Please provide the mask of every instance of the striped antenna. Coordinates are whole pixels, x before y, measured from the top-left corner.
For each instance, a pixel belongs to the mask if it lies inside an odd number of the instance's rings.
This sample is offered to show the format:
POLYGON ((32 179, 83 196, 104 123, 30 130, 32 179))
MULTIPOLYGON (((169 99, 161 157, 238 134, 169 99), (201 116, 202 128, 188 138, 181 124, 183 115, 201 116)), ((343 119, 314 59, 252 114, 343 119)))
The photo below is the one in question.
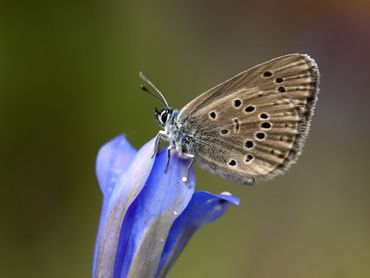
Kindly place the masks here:
POLYGON ((146 83, 156 91, 159 96, 160 97, 158 97, 149 91, 146 87, 142 86, 141 87, 143 90, 147 92, 153 96, 157 97, 158 98, 165 104, 166 108, 169 108, 168 102, 164 96, 154 84, 141 72, 139 72, 139 77, 146 83))

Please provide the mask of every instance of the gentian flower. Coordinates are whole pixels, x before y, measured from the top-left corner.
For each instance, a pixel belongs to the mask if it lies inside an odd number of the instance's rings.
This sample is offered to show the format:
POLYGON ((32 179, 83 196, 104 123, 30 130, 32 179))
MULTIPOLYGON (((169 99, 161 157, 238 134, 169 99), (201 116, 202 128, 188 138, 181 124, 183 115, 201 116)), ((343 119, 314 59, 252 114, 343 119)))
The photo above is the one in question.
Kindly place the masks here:
POLYGON ((152 158, 155 140, 148 141, 138 152, 128 143, 124 136, 119 136, 103 146, 98 154, 96 167, 97 177, 103 196, 103 203, 95 248, 92 274, 93 278, 156 277, 164 277, 172 266, 192 236, 200 227, 213 221, 225 213, 230 204, 239 204, 239 200, 228 193, 214 194, 203 192, 195 192, 195 177, 192 169, 187 183, 182 182, 182 177, 187 176, 188 161, 179 158, 173 153, 168 171, 165 173, 167 158, 167 148, 152 158))

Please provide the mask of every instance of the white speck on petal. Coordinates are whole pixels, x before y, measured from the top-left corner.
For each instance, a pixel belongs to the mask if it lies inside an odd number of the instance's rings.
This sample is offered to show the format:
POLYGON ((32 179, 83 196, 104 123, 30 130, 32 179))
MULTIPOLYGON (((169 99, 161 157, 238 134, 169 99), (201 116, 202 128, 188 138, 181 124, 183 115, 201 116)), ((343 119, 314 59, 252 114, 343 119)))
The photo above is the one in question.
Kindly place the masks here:
POLYGON ((173 213, 176 217, 178 214, 178 212, 177 211, 173 211, 173 213))
POLYGON ((184 176, 183 178, 182 176, 182 182, 186 183, 188 180, 188 178, 184 176))
POLYGON ((226 195, 230 196, 233 195, 229 192, 225 191, 225 192, 220 193, 220 195, 226 195))

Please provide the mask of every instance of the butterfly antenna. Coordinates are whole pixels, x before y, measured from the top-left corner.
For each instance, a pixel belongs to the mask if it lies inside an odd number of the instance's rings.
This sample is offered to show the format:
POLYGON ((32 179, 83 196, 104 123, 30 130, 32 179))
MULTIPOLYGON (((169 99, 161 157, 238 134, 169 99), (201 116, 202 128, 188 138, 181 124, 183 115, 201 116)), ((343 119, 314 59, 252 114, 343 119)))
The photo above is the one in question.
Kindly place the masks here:
POLYGON ((154 84, 141 72, 139 72, 139 76, 143 81, 149 85, 156 91, 159 96, 158 96, 154 94, 150 91, 144 86, 141 86, 142 89, 146 92, 159 99, 164 103, 167 108, 169 108, 168 102, 164 96, 154 84))
POLYGON ((146 87, 144 85, 140 85, 140 88, 145 92, 154 97, 158 99, 162 102, 163 102, 162 98, 161 98, 157 95, 152 92, 146 87))

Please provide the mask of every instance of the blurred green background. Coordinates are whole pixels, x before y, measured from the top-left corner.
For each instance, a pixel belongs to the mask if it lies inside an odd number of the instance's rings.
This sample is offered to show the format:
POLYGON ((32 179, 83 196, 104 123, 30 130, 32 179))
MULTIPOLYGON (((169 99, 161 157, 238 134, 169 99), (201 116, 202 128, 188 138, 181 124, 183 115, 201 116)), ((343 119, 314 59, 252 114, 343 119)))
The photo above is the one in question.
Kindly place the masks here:
POLYGON ((153 117, 153 108, 160 103, 139 90, 138 70, 143 70, 166 95, 171 105, 180 108, 204 90, 249 67, 274 57, 293 52, 308 53, 317 60, 322 74, 321 92, 310 135, 300 160, 285 176, 250 187, 236 185, 197 168, 197 188, 214 192, 230 191, 241 198, 241 207, 232 207, 223 218, 201 230, 194 237, 170 273, 171 277, 370 277, 370 123, 370 4, 368 0, 348 1, 321 0, 287 1, 195 1, 73 1, 1 1, 0 6, 0 249, 0 277, 89 277, 96 231, 100 213, 101 197, 94 171, 96 153, 103 143, 124 132, 135 147, 139 147, 155 135, 158 129, 153 117))

